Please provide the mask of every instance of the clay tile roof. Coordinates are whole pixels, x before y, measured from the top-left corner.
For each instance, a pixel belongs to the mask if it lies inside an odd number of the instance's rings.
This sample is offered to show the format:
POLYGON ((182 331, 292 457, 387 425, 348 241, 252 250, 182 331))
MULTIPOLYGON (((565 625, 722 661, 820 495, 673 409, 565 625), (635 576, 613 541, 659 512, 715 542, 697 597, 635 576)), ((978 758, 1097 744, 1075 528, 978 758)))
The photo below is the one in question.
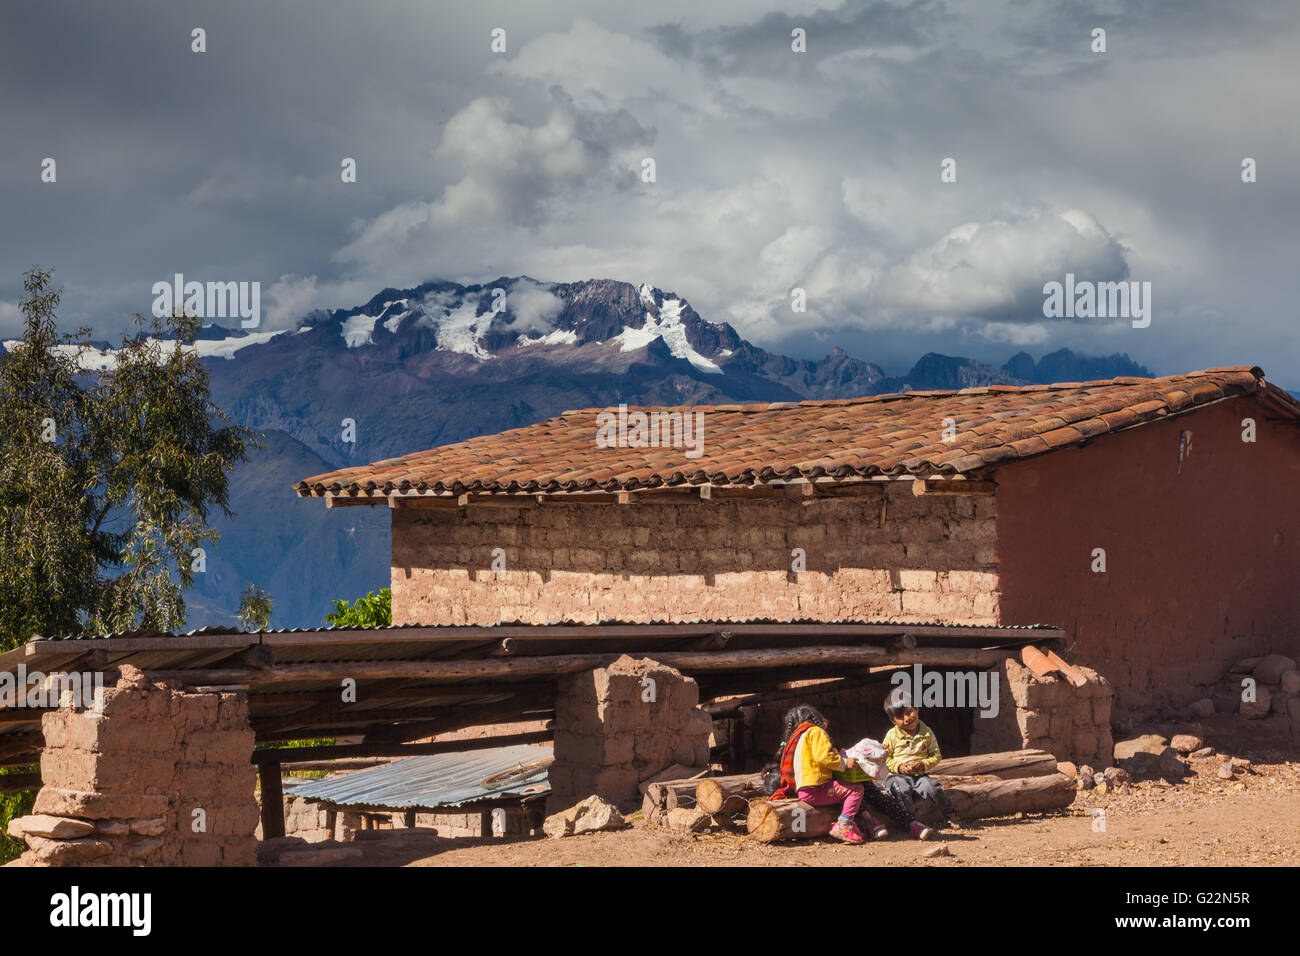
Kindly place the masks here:
POLYGON ((413 489, 438 493, 612 491, 691 483, 739 484, 800 478, 970 474, 986 472, 999 464, 1049 452, 1235 396, 1255 395, 1283 414, 1300 420, 1300 402, 1265 380, 1260 368, 1230 367, 1150 379, 1126 377, 1099 382, 890 394, 858 399, 765 404, 629 409, 629 413, 694 413, 703 420, 702 453, 692 459, 680 440, 677 447, 598 447, 599 415, 617 418, 617 409, 571 410, 542 423, 308 478, 295 486, 301 496, 413 489), (956 437, 944 442, 944 427, 955 423, 956 437))

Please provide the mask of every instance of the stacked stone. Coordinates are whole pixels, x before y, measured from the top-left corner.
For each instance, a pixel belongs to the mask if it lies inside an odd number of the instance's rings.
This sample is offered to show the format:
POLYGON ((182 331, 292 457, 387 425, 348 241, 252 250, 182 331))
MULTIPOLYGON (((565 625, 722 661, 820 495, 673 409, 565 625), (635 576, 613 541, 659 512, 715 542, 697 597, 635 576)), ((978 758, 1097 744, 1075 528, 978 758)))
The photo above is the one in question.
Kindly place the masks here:
POLYGON ((1292 733, 1300 737, 1300 672, 1294 659, 1285 655, 1275 654, 1244 659, 1235 663, 1214 691, 1212 697, 1196 701, 1187 710, 1190 715, 1199 718, 1209 717, 1215 713, 1232 714, 1255 720, 1274 718, 1280 724, 1287 724, 1292 733), (1252 694, 1247 693, 1250 683, 1254 685, 1252 694))
POLYGON ((46 746, 41 759, 42 784, 31 815, 12 821, 9 833, 25 840, 30 848, 19 860, 29 865, 253 865, 256 861, 256 829, 260 815, 255 796, 256 771, 250 761, 255 739, 249 725, 246 695, 234 693, 183 693, 176 687, 150 683, 135 667, 123 666, 120 681, 104 690, 102 712, 62 707, 41 717, 46 746))
POLYGON ((996 672, 1002 680, 999 713, 993 718, 976 718, 971 750, 977 753, 1037 748, 1052 753, 1059 760, 1102 767, 1110 767, 1113 757, 1113 738, 1110 724, 1113 694, 1112 686, 1095 671, 1085 667, 1074 666, 1088 683, 1078 688, 1056 675, 1040 678, 1014 659, 1008 659, 996 672))
POLYGON ((712 720, 699 707, 699 688, 695 681, 676 670, 646 658, 636 659, 623 655, 607 668, 566 676, 559 681, 554 728, 555 763, 549 769, 551 792, 547 811, 554 812, 594 793, 615 804, 640 801, 638 784, 673 764, 696 768, 708 765, 712 720))

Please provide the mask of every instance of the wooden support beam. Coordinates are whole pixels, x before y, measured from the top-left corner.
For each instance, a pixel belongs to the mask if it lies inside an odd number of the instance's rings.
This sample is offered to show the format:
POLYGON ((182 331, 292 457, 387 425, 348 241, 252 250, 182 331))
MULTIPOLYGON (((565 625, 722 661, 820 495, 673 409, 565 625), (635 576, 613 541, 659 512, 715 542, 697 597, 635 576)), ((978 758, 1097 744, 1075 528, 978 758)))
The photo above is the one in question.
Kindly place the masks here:
POLYGON ((357 506, 371 506, 384 503, 385 499, 383 496, 373 497, 357 495, 356 496, 327 492, 325 496, 326 509, 357 506))
POLYGON ((806 502, 820 500, 851 498, 879 498, 885 495, 885 482, 869 481, 843 483, 828 483, 808 482, 802 486, 802 496, 806 502))
POLYGON ((961 479, 915 479, 912 486, 913 494, 917 496, 936 495, 995 495, 997 486, 995 481, 977 481, 961 479))
POLYGON ((12 774, 0 775, 0 793, 13 793, 39 789, 42 784, 41 775, 38 771, 34 773, 12 774))
POLYGON ((258 771, 261 793, 261 805, 263 840, 285 837, 285 826, 280 762, 278 758, 258 762, 258 771))
MULTIPOLYGON (((428 701, 455 700, 485 696, 499 697, 534 692, 554 691, 553 682, 490 682, 454 685, 416 686, 403 686, 390 689, 375 689, 359 686, 357 693, 358 703, 370 703, 378 701, 428 701)), ((249 696, 250 707, 301 704, 316 704, 321 702, 321 693, 292 692, 288 693, 256 693, 249 696)))
POLYGON ((535 495, 513 494, 467 493, 458 496, 457 500, 460 507, 479 506, 485 506, 505 508, 533 508, 538 506, 539 502, 535 495))
MULTIPOLYGON (((435 661, 357 661, 284 664, 265 671, 206 669, 145 672, 152 681, 176 680, 184 684, 250 683, 256 685, 293 681, 335 681, 347 678, 361 679, 406 678, 449 683, 467 680, 571 674, 606 666, 620 655, 606 653, 435 661)), ((881 646, 816 646, 714 651, 652 651, 653 658, 664 664, 689 673, 791 667, 819 664, 873 666, 920 664, 985 669, 996 666, 1015 652, 1000 649, 962 648, 924 648, 891 650, 881 646)))
POLYGON ((635 504, 696 504, 710 497, 704 493, 705 488, 687 485, 673 487, 630 491, 621 491, 617 493, 618 503, 622 505, 635 504))
POLYGON ((387 497, 387 501, 390 509, 456 510, 461 507, 457 496, 405 495, 395 493, 387 497))
MULTIPOLYGON (((548 743, 553 739, 550 730, 528 733, 486 738, 416 744, 385 743, 377 744, 344 745, 298 748, 293 751, 295 756, 304 760, 327 760, 347 758, 384 756, 397 758, 406 756, 457 753, 519 745, 548 743)), ((260 766, 264 763, 279 763, 286 750, 254 750, 252 761, 260 766)))

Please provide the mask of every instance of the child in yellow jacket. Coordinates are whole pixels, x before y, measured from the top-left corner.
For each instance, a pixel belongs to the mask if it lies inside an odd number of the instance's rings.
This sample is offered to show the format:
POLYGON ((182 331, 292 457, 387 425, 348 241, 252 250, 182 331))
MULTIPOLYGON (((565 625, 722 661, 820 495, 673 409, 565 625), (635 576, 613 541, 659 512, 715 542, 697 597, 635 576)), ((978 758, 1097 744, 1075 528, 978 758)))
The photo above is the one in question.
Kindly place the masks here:
POLYGON ((780 762, 781 786, 778 796, 797 795, 798 799, 814 806, 841 806, 839 817, 829 833, 832 837, 853 844, 863 844, 866 840, 855 822, 863 797, 863 784, 841 782, 833 778, 833 772, 857 767, 856 761, 851 758, 845 760, 834 748, 828 733, 828 721, 814 708, 808 705, 800 705, 787 712, 783 729, 783 740, 777 756, 780 762))

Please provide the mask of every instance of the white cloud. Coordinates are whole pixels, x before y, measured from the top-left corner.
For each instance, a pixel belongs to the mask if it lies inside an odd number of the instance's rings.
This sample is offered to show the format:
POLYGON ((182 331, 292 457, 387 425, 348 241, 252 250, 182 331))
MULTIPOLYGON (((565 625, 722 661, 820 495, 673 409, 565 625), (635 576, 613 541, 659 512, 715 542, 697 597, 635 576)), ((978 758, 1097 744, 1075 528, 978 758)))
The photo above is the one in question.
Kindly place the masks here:
POLYGON ((563 310, 564 302, 551 291, 552 286, 522 279, 510 285, 507 296, 508 310, 516 318, 510 329, 520 332, 549 332, 557 315, 563 310))
POLYGON ((265 303, 263 308, 262 327, 270 330, 291 328, 297 325, 306 314, 316 308, 338 307, 338 301, 328 302, 324 299, 325 291, 318 288, 316 275, 308 277, 285 275, 268 287, 263 296, 265 303))
POLYGON ((1040 208, 1019 216, 956 226, 937 242, 915 252, 883 274, 873 290, 881 306, 954 315, 995 317, 1004 312, 1011 318, 1032 313, 1035 304, 1041 307, 1043 283, 1063 279, 1067 271, 1094 281, 1121 279, 1129 273, 1122 246, 1092 217, 1079 209, 1053 213, 1040 208))

